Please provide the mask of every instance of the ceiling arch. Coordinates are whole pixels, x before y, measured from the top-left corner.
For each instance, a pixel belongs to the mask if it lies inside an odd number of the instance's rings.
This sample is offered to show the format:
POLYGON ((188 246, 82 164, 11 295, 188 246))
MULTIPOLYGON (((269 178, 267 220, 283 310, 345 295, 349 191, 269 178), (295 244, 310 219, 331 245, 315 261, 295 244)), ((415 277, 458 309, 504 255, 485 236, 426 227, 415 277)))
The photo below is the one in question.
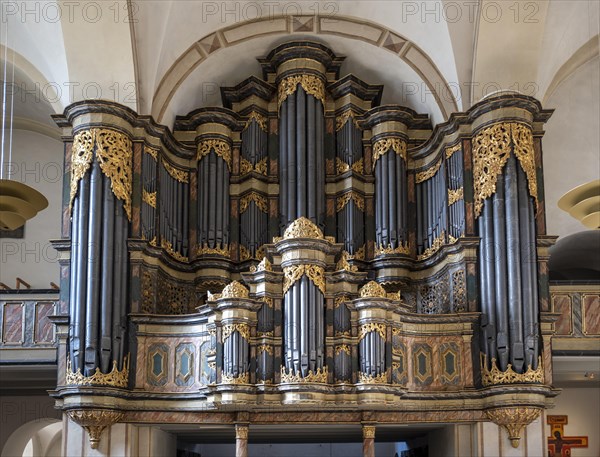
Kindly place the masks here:
POLYGON ((325 38, 350 40, 369 46, 373 53, 382 51, 396 58, 413 71, 416 77, 409 80, 418 86, 411 89, 416 92, 416 96, 424 98, 428 94, 432 105, 429 111, 435 123, 446 120, 451 113, 460 110, 455 91, 448 83, 436 65, 423 50, 410 40, 379 24, 352 17, 336 17, 335 21, 331 21, 327 16, 288 16, 268 17, 241 22, 218 30, 203 37, 194 43, 183 53, 179 56, 163 76, 154 94, 151 113, 157 122, 169 124, 177 113, 171 106, 176 94, 182 87, 192 72, 202 64, 228 48, 242 45, 261 38, 302 35, 310 37, 321 36, 325 38))

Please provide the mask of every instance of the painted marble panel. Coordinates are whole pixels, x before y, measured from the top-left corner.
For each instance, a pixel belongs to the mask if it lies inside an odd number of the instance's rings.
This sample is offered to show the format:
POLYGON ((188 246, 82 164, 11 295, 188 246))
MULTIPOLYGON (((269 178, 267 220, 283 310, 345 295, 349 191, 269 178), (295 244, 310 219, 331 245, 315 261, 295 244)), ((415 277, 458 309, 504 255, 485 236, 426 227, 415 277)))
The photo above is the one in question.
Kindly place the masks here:
POLYGON ((53 343, 54 339, 54 326, 48 317, 53 315, 54 313, 55 304, 50 302, 49 303, 39 302, 35 304, 35 320, 34 343, 53 343))
POLYGON ((2 342, 8 344, 19 344, 23 342, 23 311, 24 303, 6 303, 4 306, 2 328, 2 342))
POLYGON ((600 335, 600 295, 594 294, 584 294, 582 297, 582 305, 583 315, 582 330, 585 335, 600 335))
POLYGON ((555 324, 555 335, 571 335, 573 332, 572 311, 572 300, 570 295, 554 294, 552 297, 553 311, 561 314, 555 324))

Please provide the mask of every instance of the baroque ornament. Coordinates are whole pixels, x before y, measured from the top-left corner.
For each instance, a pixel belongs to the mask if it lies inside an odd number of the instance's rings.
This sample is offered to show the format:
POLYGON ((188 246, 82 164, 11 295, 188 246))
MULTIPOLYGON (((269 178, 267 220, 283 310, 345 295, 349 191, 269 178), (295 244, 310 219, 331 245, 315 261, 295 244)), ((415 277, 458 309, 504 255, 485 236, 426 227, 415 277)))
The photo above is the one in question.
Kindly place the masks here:
POLYGON ((403 158, 406 162, 407 158, 407 147, 406 143, 403 139, 399 138, 384 138, 376 141, 373 145, 373 169, 374 171, 377 160, 385 154, 390 150, 390 148, 394 150, 396 154, 403 158))
POLYGON ((129 357, 127 354, 123 360, 123 368, 120 372, 118 369, 116 360, 113 361, 112 369, 109 373, 105 374, 100 371, 100 368, 96 368, 94 374, 90 376, 85 376, 81 373, 81 369, 79 367, 76 372, 72 372, 71 363, 70 359, 67 357, 66 381, 66 385, 85 386, 104 386, 122 388, 126 388, 128 385, 129 373, 129 357))
POLYGON ((221 384, 249 384, 250 378, 249 374, 248 372, 244 372, 237 376, 228 375, 224 373, 223 372, 221 379, 221 384))
POLYGON ((451 158, 454 153, 460 151, 462 146, 461 145, 460 141, 459 143, 453 146, 447 147, 445 150, 445 154, 447 159, 451 158))
POLYGON ((415 181, 417 184, 425 181, 433 177, 439 170, 441 166, 442 162, 441 158, 440 160, 437 161, 435 165, 429 167, 427 170, 417 173, 415 177, 415 181))
POLYGON ((448 206, 450 206, 458 201, 463 200, 464 196, 463 186, 459 188, 454 190, 455 189, 448 189, 448 206))
POLYGON ((252 266, 250 269, 251 272, 258 272, 265 271, 272 272, 273 270, 271 262, 265 257, 264 256, 260 263, 256 266, 252 266))
POLYGON ((222 336, 223 344, 236 330, 242 337, 248 341, 250 337, 250 328, 248 324, 242 323, 237 323, 233 324, 228 324, 223 326, 222 331, 222 336))
POLYGON ((346 251, 342 251, 340 259, 337 263, 336 266, 336 271, 344 270, 350 272, 358 272, 358 267, 353 265, 351 265, 348 261, 353 257, 346 251))
POLYGON ((267 118, 256 111, 252 111, 248 116, 244 128, 244 130, 248 128, 252 122, 253 121, 255 121, 259 127, 259 128, 265 132, 267 132, 267 118))
POLYGON ((177 180, 178 182, 187 183, 189 182, 189 176, 188 172, 175 167, 168 162, 163 159, 162 163, 165 169, 173 179, 177 180))
POLYGON ((323 108, 325 105, 325 86, 323 81, 315 75, 295 75, 293 76, 289 76, 281 80, 278 87, 278 110, 289 95, 292 95, 296 92, 298 84, 302 87, 306 93, 315 97, 316 99, 321 101, 323 108))
POLYGON ((339 212, 348 204, 351 199, 358 210, 364 212, 365 202, 364 198, 356 192, 351 190, 351 191, 345 193, 341 196, 337 198, 336 202, 336 211, 339 212))
POLYGON ((146 191, 147 190, 143 189, 142 196, 142 201, 144 202, 153 208, 156 208, 156 203, 157 193, 156 191, 151 193, 146 191))
POLYGON ((325 273, 324 268, 313 264, 307 264, 305 265, 292 265, 283 269, 284 275, 283 293, 285 294, 293 285, 297 281, 305 274, 321 292, 325 295, 325 273))
POLYGON ((174 250, 174 249, 171 242, 167 241, 166 239, 162 239, 161 242, 161 247, 172 257, 176 260, 180 261, 181 262, 188 262, 189 258, 185 256, 174 250))
POLYGON ((93 449, 97 449, 99 444, 100 438, 105 428, 110 426, 118 422, 124 417, 124 413, 120 411, 109 410, 105 409, 85 409, 81 410, 68 410, 67 414, 69 418, 78 424, 87 431, 89 436, 90 446, 93 449))
POLYGON ((221 298, 249 298, 249 292, 247 288, 243 286, 239 281, 233 281, 227 285, 223 290, 221 294, 221 298))
POLYGON ((289 374, 285 367, 281 365, 281 383, 327 383, 328 371, 328 367, 318 368, 315 373, 311 370, 309 370, 307 375, 303 378, 301 373, 295 373, 291 369, 289 374))
POLYGON ((256 206, 261 212, 266 213, 268 212, 268 206, 266 197, 263 196, 256 192, 252 191, 253 192, 248 193, 241 197, 240 202, 240 214, 245 212, 249 208, 250 202, 254 201, 256 206))
POLYGON ((380 284, 375 281, 370 281, 359 290, 359 294, 361 298, 386 298, 387 294, 384 288, 380 284))
POLYGON ((522 430, 528 425, 539 417, 542 409, 529 407, 518 407, 507 407, 491 409, 485 411, 486 416, 497 425, 502 426, 507 430, 512 447, 516 449, 519 445, 522 430))
POLYGON ((527 177, 530 195, 535 199, 537 207, 537 182, 535 164, 535 154, 533 146, 533 136, 530 128, 524 124, 516 123, 499 123, 484 129, 473 138, 473 176, 474 182, 475 216, 479 217, 483 207, 483 202, 495 193, 498 176, 501 174, 512 150, 514 153, 527 177))
POLYGON ((132 167, 132 143, 128 136, 115 130, 107 129, 93 128, 79 132, 74 136, 72 150, 70 192, 70 200, 69 207, 71 211, 74 198, 77 194, 78 184, 89 169, 93 160, 93 153, 95 148, 97 162, 103 174, 108 177, 111 183, 111 189, 115 197, 123 201, 124 209, 130 222, 131 220, 132 167))
POLYGON ((226 141, 219 139, 206 139, 199 142, 197 149, 197 160, 200 160, 211 152, 211 150, 214 150, 215 154, 220 157, 225 161, 227 165, 229 170, 231 171, 231 149, 230 145, 226 141))
POLYGON ((267 174, 267 157, 265 157, 262 159, 253 166, 251 162, 243 158, 240 159, 240 176, 246 175, 254 171, 259 174, 266 176, 267 174))
POLYGON ((361 384, 387 384, 387 375, 385 372, 375 376, 361 372, 358 372, 358 382, 361 384))
POLYGON ((322 231, 311 221, 305 217, 300 217, 294 221, 289 225, 285 231, 283 236, 283 240, 301 238, 324 239, 322 231))
MULTIPOLYGON (((363 433, 363 438, 366 439, 373 439, 375 438, 376 426, 372 425, 366 425, 362 427, 363 433)), ((359 373, 359 377, 361 373, 359 373)))
POLYGON ((210 248, 207 244, 202 245, 198 247, 196 252, 197 256, 210 255, 216 255, 228 258, 230 257, 230 251, 229 246, 230 245, 226 244, 221 247, 210 248))
POLYGON ((351 118, 356 128, 360 130, 360 127, 356 118, 359 114, 352 109, 348 109, 340 115, 336 117, 336 131, 340 131, 351 118))
POLYGON ((445 236, 445 232, 443 229, 439 236, 435 239, 433 241, 432 245, 427 249, 420 255, 418 256, 418 260, 424 260, 430 257, 434 254, 444 245, 445 236))
POLYGON ((381 245, 375 246, 375 250, 374 254, 376 258, 383 255, 391 255, 395 254, 406 255, 410 255, 410 248, 407 240, 403 245, 401 242, 397 248, 393 248, 389 243, 387 247, 381 245))
POLYGON ((386 326, 384 323, 371 322, 363 324, 359 327, 359 341, 363 339, 367 334, 374 331, 378 333, 382 339, 386 340, 386 326))
POLYGON ((530 364, 524 373, 516 373, 509 362, 506 371, 501 371, 497 365, 495 357, 491 359, 491 369, 487 369, 487 356, 482 353, 481 361, 482 383, 485 386, 508 384, 527 383, 544 383, 544 373, 541 355, 538 359, 538 368, 534 370, 530 364))

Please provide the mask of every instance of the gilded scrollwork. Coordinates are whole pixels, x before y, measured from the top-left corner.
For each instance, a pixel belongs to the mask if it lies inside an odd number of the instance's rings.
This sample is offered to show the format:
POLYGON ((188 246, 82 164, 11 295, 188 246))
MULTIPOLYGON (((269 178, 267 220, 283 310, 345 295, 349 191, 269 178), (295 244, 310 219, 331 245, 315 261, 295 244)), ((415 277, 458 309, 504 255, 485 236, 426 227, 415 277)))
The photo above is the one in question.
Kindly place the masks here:
POLYGON ((359 290, 359 294, 361 298, 386 298, 387 294, 384 288, 380 284, 375 281, 370 281, 359 290))
POLYGON ((249 372, 244 372, 237 376, 229 375, 223 373, 221 377, 221 384, 249 384, 250 378, 249 372))
POLYGON ((72 146, 71 165, 70 194, 69 209, 71 212, 74 199, 77 194, 78 186, 79 181, 83 178, 90 167, 93 159, 93 154, 95 143, 95 136, 94 129, 90 130, 84 130, 77 133, 74 137, 72 146))
POLYGON ((286 229, 283 236, 284 240, 290 239, 301 238, 324 239, 323 233, 313 222, 308 219, 304 217, 300 217, 291 223, 286 229))
POLYGON ((267 157, 265 157, 262 159, 253 166, 251 162, 243 158, 240 159, 240 176, 244 176, 254 171, 259 174, 265 176, 267 175, 267 157))
POLYGON ((433 177, 439 170, 442 164, 442 160, 440 159, 432 166, 431 166, 427 169, 421 172, 418 172, 415 177, 415 181, 417 184, 425 181, 433 177))
POLYGON ((256 192, 252 191, 242 196, 240 200, 240 214, 245 212, 249 208, 250 202, 254 201, 256 206, 261 212, 266 213, 268 212, 268 205, 266 197, 256 192))
POLYGON ((181 262, 188 262, 189 258, 185 256, 174 250, 174 249, 171 242, 167 241, 166 239, 162 239, 161 242, 161 247, 173 258, 181 262))
POLYGON ((361 372, 358 372, 358 382, 362 384, 387 384, 387 375, 385 372, 375 376, 361 372))
POLYGON ((350 255, 347 251, 342 251, 340 258, 336 265, 336 271, 344 270, 350 272, 356 272, 358 271, 358 267, 350 264, 349 261, 352 257, 350 255))
POLYGON ((519 445, 522 430, 528 425, 538 418, 541 413, 541 409, 539 408, 518 406, 514 407, 506 407, 490 409, 485 411, 486 416, 493 422, 498 425, 504 427, 507 431, 513 448, 517 448, 519 445))
POLYGON ((207 247, 209 245, 205 244, 198 247, 196 252, 197 256, 210 255, 216 255, 228 258, 230 257, 230 248, 227 244, 213 248, 207 247))
POLYGON ((292 75, 294 76, 289 76, 281 80, 278 87, 278 110, 289 95, 292 95, 296 92, 298 84, 302 87, 306 93, 313 96, 318 100, 320 100, 323 106, 325 106, 325 86, 323 80, 316 76, 312 75, 292 75))
POLYGON ((535 152, 533 144, 533 135, 531 129, 526 125, 518 123, 512 123, 511 128, 512 137, 514 148, 514 153, 527 177, 529 193, 534 198, 537 207, 538 204, 537 195, 537 182, 535 158, 535 152))
POLYGON ((228 142, 220 139, 205 139, 200 141, 197 147, 197 160, 200 160, 211 152, 211 150, 214 150, 215 154, 220 157, 225 161, 227 165, 229 170, 231 170, 231 147, 228 142))
POLYGON ((410 255, 410 247, 407 241, 403 243, 399 243, 399 246, 396 248, 394 248, 390 245, 386 246, 380 245, 376 245, 374 254, 376 258, 383 255, 391 255, 395 254, 406 255, 410 255))
POLYGON ((343 352, 347 354, 347 355, 351 355, 351 349, 349 345, 345 344, 340 344, 342 345, 336 345, 335 348, 335 355, 337 356, 341 353, 343 352))
POLYGON ((255 121, 259 127, 259 128, 265 132, 267 132, 267 118, 261 114, 256 111, 252 111, 248 116, 244 127, 244 130, 248 128, 252 121, 255 121))
POLYGON ((375 169, 375 166, 378 159, 388 152, 390 148, 394 150, 395 153, 401 157, 406 161, 407 159, 407 147, 406 143, 403 139, 394 137, 392 138, 384 138, 376 141, 373 145, 373 169, 375 169))
POLYGON ((243 286, 239 281, 233 281, 227 285, 223 290, 221 294, 221 298, 249 298, 249 292, 247 288, 243 286))
POLYGON ((325 275, 324 268, 313 264, 301 265, 292 265, 283 269, 284 275, 284 280, 283 289, 284 295, 292 287, 294 283, 300 279, 305 274, 324 295, 325 293, 325 275))
POLYGON ((68 410, 67 414, 69 418, 86 430, 89 436, 90 447, 93 449, 97 449, 100 441, 100 438, 105 428, 110 426, 120 421, 124 417, 124 413, 125 412, 105 409, 83 409, 79 410, 68 410))
POLYGON ((359 341, 363 339, 367 334, 374 331, 378 333, 382 339, 386 340, 386 325, 383 323, 373 322, 369 322, 359 326, 359 341))
POLYGON ((283 365, 281 368, 281 383, 327 383, 328 371, 328 367, 319 368, 314 372, 311 370, 309 370, 307 375, 303 378, 301 373, 294 373, 293 370, 287 371, 283 365))
POLYGON ((235 324, 230 324, 222 326, 222 336, 223 344, 236 330, 247 342, 250 338, 250 328, 248 324, 244 323, 233 323, 235 324))
POLYGON ((185 183, 189 183, 189 174, 186 170, 182 170, 173 166, 168 161, 163 160, 162 163, 165 169, 171 177, 179 182, 185 183))
POLYGON ((420 255, 418 256, 418 260, 424 260, 432 256, 444 245, 445 241, 445 232, 443 229, 438 237, 434 239, 432 245, 427 249, 420 255))
POLYGON ((336 157, 336 170, 337 174, 342 174, 349 171, 351 167, 350 166, 350 165, 341 160, 339 157, 336 157))
POLYGON ((253 272, 258 272, 263 271, 272 272, 273 270, 271 262, 269 261, 267 257, 263 257, 259 264, 256 266, 251 267, 250 271, 253 272))
POLYGON ((364 197, 356 192, 351 190, 351 191, 345 193, 339 197, 337 197, 336 204, 336 211, 339 212, 348 204, 351 199, 358 210, 364 212, 365 202, 364 197))
POLYGON ((360 130, 360 127, 356 118, 359 114, 352 109, 348 109, 340 115, 336 117, 336 131, 340 131, 351 118, 356 128, 360 130))
POLYGON ((262 344, 257 346, 257 353, 265 353, 265 352, 272 356, 274 353, 273 347, 272 345, 262 344))
POLYGON ((159 149, 154 147, 146 146, 144 148, 144 152, 151 156, 155 162, 159 160, 158 159, 159 149))
POLYGON ((544 373, 541 356, 538 359, 538 367, 534 370, 530 364, 524 373, 516 373, 509 362, 505 371, 501 371, 496 362, 495 358, 491 358, 491 369, 488 369, 487 356, 482 353, 481 362, 482 385, 486 386, 508 384, 531 383, 536 383, 543 384, 544 380, 544 373))
POLYGON ((144 189, 143 188, 142 195, 142 201, 144 202, 153 208, 156 208, 157 192, 149 192, 144 189))
POLYGON ((452 146, 446 148, 445 151, 446 158, 449 159, 451 158, 453 154, 461 150, 462 147, 460 141, 459 143, 452 146))
POLYGON ((123 360, 123 366, 122 370, 118 370, 117 361, 113 361, 112 369, 109 373, 105 374, 100 371, 100 368, 96 368, 94 374, 90 376, 84 376, 79 367, 76 372, 72 372, 70 359, 67 359, 66 380, 66 385, 87 386, 105 386, 121 388, 125 388, 128 386, 129 372, 129 357, 127 354, 123 360))
POLYGON ((458 201, 463 200, 464 196, 464 192, 463 187, 461 187, 457 189, 448 189, 448 206, 450 206, 458 201))
POLYGON ((347 295, 343 294, 345 295, 340 295, 335 297, 334 304, 334 308, 338 308, 342 303, 350 301, 350 299, 347 295))

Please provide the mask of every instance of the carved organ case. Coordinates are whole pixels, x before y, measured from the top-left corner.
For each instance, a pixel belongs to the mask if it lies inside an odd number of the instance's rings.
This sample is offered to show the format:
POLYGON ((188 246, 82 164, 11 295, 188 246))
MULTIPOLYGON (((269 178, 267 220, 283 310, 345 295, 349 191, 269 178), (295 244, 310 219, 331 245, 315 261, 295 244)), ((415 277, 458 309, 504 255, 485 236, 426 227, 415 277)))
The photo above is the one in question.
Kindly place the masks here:
MULTIPOLYGON (((314 42, 283 43, 259 60, 264 77, 250 77, 234 87, 222 87, 223 108, 203 108, 176 118, 173 132, 120 106, 102 102, 73 104, 57 122, 71 133, 66 150, 70 170, 66 192, 64 235, 70 242, 70 261, 62 263, 67 280, 61 292, 70 305, 69 335, 64 354, 68 363, 63 382, 105 386, 120 378, 122 387, 147 392, 196 393, 208 401, 253 403, 261 393, 283 405, 304 401, 335 401, 337 393, 352 403, 395 403, 408 396, 418 401, 420 392, 464 392, 486 386, 550 384, 548 328, 543 319, 548 310, 547 248, 551 243, 545 235, 541 158, 542 125, 551 114, 532 98, 512 93, 492 96, 432 130, 428 117, 398 105, 380 105, 383 86, 371 85, 352 75, 339 75, 343 59, 325 46, 314 42)), ((543 409, 547 394, 539 388, 527 404, 543 409)), ((492 400, 478 411, 495 406, 492 400)))

